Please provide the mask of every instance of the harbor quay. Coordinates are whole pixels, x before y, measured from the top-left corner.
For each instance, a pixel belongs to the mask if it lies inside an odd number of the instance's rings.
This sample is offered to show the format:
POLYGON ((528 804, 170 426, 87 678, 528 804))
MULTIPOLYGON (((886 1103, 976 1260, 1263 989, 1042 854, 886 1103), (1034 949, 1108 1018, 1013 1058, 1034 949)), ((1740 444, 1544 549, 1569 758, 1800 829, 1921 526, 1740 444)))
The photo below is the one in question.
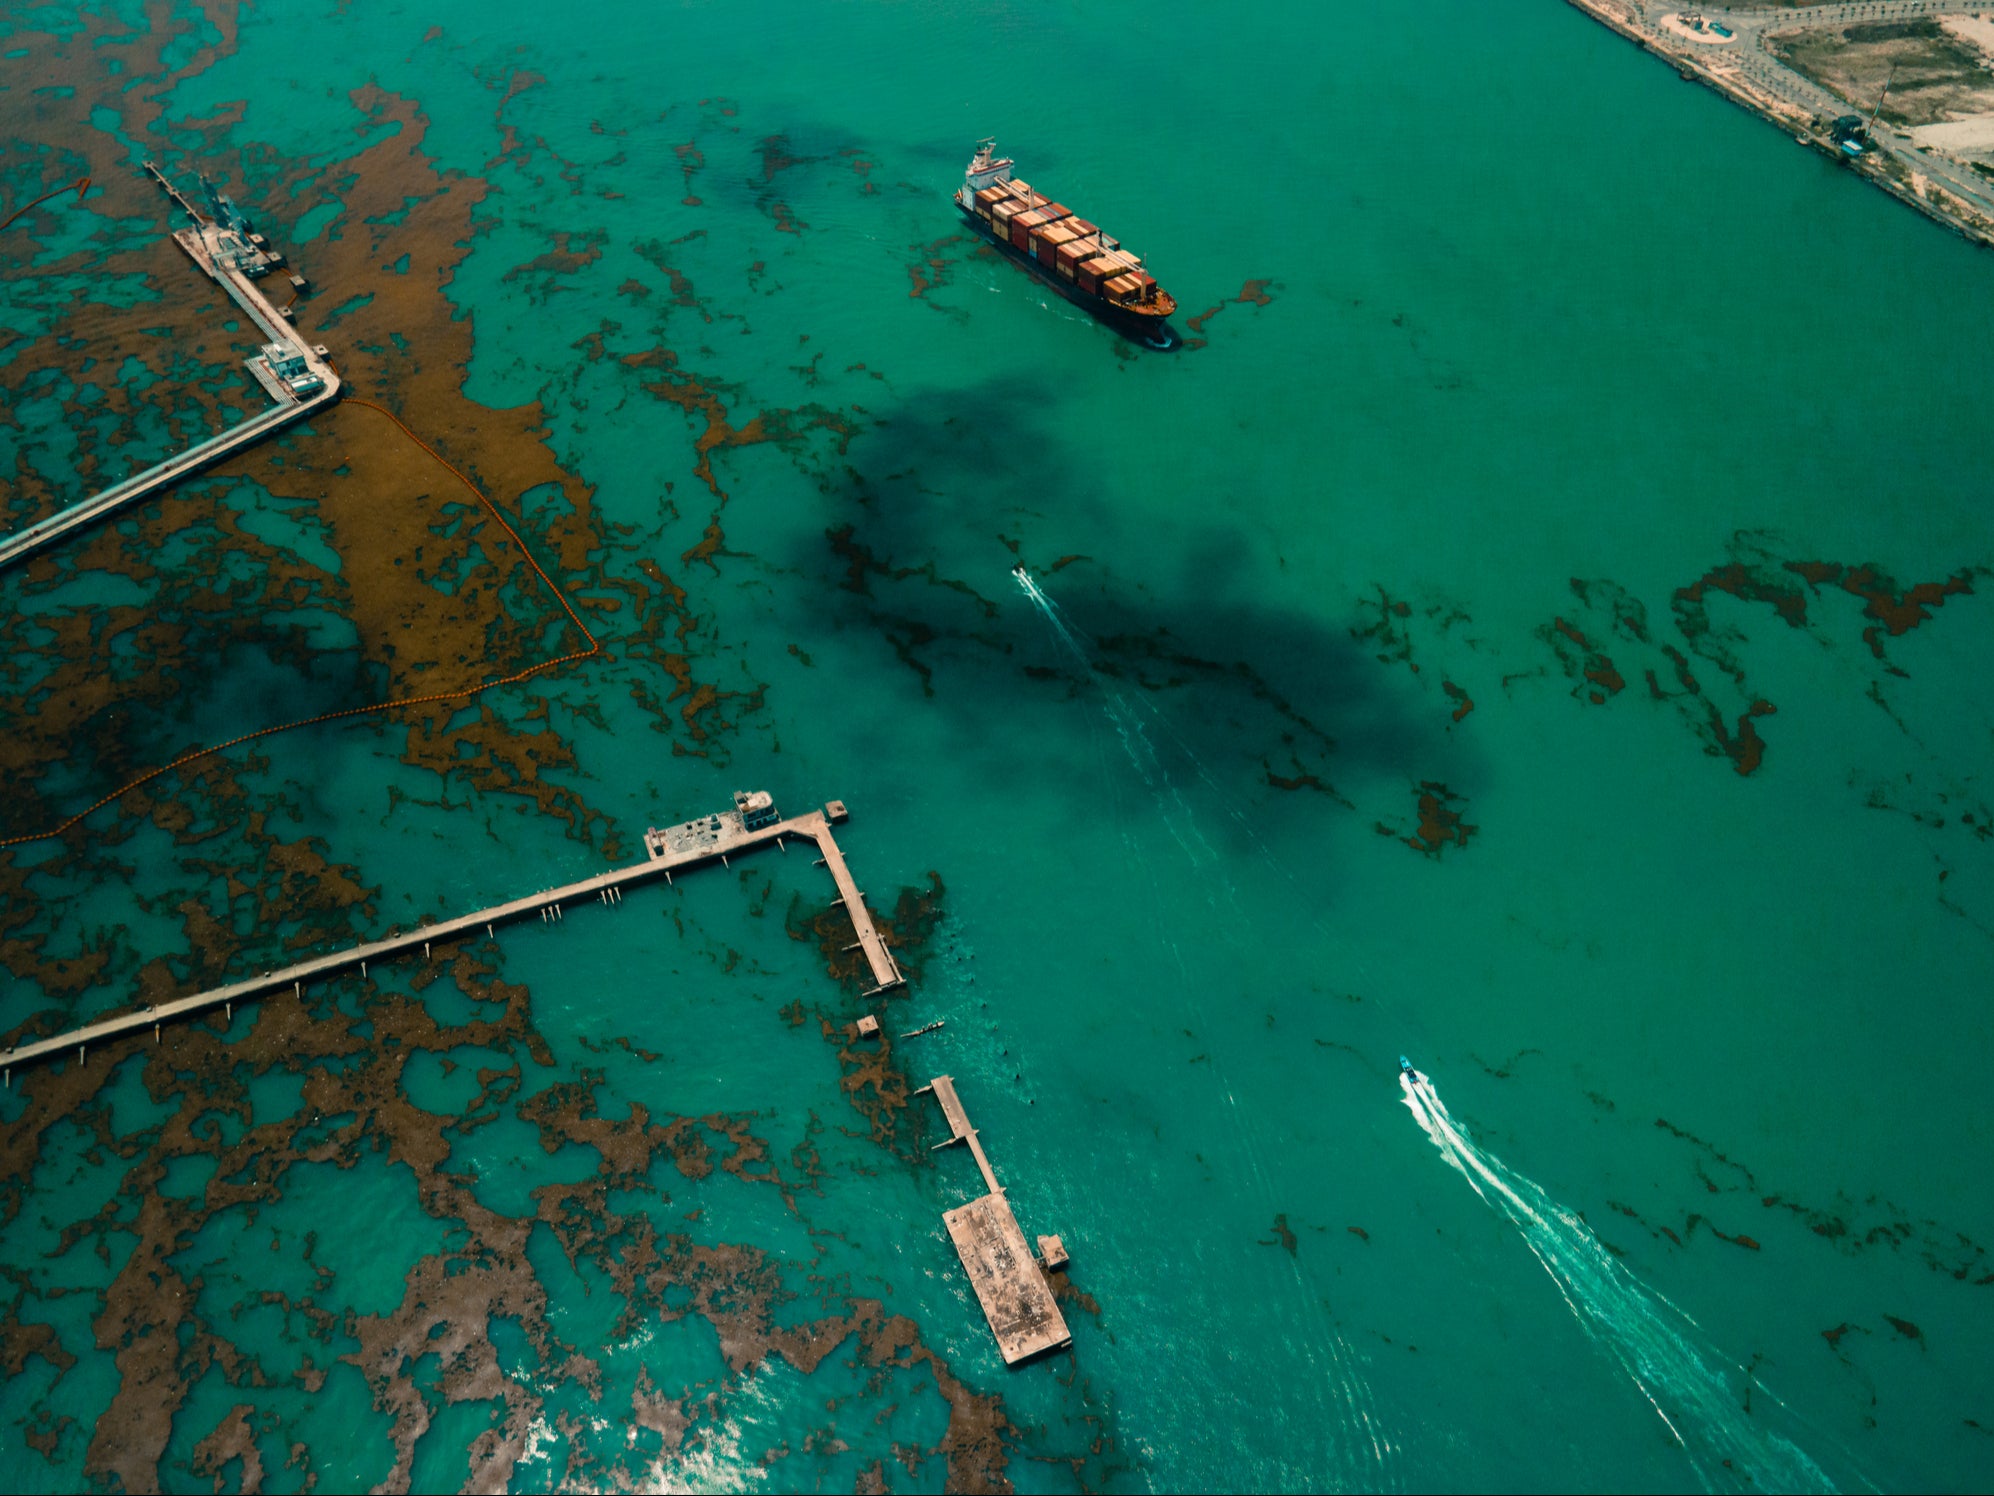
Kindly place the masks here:
POLYGON ((301 995, 306 984, 346 974, 366 975, 368 964, 420 951, 426 959, 435 945, 480 933, 495 939, 499 926, 533 916, 545 923, 562 921, 567 907, 592 900, 609 906, 620 902, 624 889, 713 863, 728 866, 731 857, 771 847, 785 850, 792 839, 814 845, 838 890, 838 901, 848 911, 874 981, 868 996, 904 985, 904 977, 878 931, 830 829, 848 815, 839 800, 796 817, 780 819, 767 792, 741 792, 733 809, 645 835, 647 858, 643 862, 315 958, 181 998, 111 1016, 60 1034, 0 1051, 0 1073, 9 1086, 14 1068, 69 1056, 86 1064, 89 1049, 151 1030, 158 1043, 167 1023, 220 1009, 230 1019, 234 1005, 287 989, 301 995))
MULTIPOLYGON (((223 287, 265 339, 258 353, 244 361, 254 379, 273 401, 272 407, 116 484, 0 539, 0 570, 17 563, 57 541, 163 489, 201 469, 246 448, 336 399, 342 384, 324 346, 307 343, 290 324, 287 308, 279 309, 263 293, 258 282, 283 266, 283 255, 270 249, 232 202, 202 177, 214 216, 204 215, 149 161, 144 168, 192 223, 172 236, 203 273, 223 287)), ((295 289, 305 287, 304 278, 293 270, 283 272, 295 289)))

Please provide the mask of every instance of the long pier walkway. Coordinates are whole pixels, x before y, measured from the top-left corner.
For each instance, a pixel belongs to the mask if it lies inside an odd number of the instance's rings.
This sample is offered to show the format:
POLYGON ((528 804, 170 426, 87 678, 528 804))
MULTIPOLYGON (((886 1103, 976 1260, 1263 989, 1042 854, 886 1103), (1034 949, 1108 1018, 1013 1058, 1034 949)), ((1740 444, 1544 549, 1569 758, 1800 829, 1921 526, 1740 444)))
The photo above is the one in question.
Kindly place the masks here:
MULTIPOLYGON (((738 812, 726 812, 664 832, 647 833, 649 860, 441 922, 427 925, 165 1003, 109 1017, 65 1033, 0 1052, 0 1070, 10 1084, 12 1068, 71 1054, 84 1062, 89 1047, 153 1029, 156 1036, 165 1023, 219 1008, 231 1015, 233 1006, 289 987, 300 994, 304 985, 350 971, 365 975, 366 965, 420 949, 426 957, 432 946, 481 931, 492 937, 500 925, 537 914, 543 922, 563 919, 565 906, 591 898, 603 903, 616 903, 623 888, 661 878, 670 883, 673 873, 773 845, 783 848, 791 838, 816 845, 839 890, 840 900, 850 914, 875 982, 874 992, 901 986, 905 979, 880 936, 836 844, 826 811, 817 810, 750 829, 738 812)), ((843 819, 843 805, 833 801, 835 817, 843 819)))
POLYGON ((195 226, 174 233, 174 238, 202 271, 222 286, 270 342, 285 344, 322 383, 309 397, 295 398, 287 390, 275 406, 170 458, 0 540, 0 570, 13 565, 67 535, 152 494, 209 465, 240 450, 336 399, 342 382, 321 348, 305 343, 254 282, 222 253, 221 241, 226 231, 213 223, 200 220, 186 200, 148 162, 148 169, 180 207, 196 218, 195 226))

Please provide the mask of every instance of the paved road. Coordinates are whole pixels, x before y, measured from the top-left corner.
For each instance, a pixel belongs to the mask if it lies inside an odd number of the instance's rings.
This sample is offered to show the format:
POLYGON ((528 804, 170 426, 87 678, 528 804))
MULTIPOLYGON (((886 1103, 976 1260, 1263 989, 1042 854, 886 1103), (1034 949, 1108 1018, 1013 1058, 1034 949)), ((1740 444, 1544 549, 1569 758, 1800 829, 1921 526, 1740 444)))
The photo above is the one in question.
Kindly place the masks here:
MULTIPOLYGON (((1684 51, 1685 41, 1660 27, 1661 17, 1692 11, 1735 32, 1735 41, 1722 47, 1695 48, 1697 61, 1715 70, 1731 64, 1754 85, 1826 122, 1856 110, 1854 105, 1785 67, 1769 48, 1769 37, 1801 31, 1836 28, 1855 23, 1888 23, 1930 18, 1974 8, 1967 0, 1867 0, 1795 10, 1754 7, 1710 7, 1637 0, 1641 26, 1671 52, 1684 51)), ((1968 167, 1916 145, 1908 134, 1880 122, 1873 138, 1877 149, 1963 198, 1980 211, 1994 218, 1994 184, 1968 167)))

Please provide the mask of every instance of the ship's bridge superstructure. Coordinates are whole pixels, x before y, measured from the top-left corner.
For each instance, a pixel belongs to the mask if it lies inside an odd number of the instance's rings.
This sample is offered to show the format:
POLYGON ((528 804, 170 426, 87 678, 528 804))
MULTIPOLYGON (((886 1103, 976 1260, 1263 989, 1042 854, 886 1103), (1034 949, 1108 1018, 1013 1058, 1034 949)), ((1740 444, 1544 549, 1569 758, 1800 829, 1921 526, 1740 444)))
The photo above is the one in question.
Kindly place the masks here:
POLYGON ((968 167, 964 186, 957 196, 965 209, 973 209, 975 194, 998 183, 1010 180, 1014 163, 1012 158, 994 158, 995 137, 980 140, 977 150, 968 167))
MULTIPOLYGON (((1142 259, 1123 248, 1120 242, 1012 175, 1012 159, 994 157, 994 138, 985 138, 970 161, 957 203, 979 229, 1037 272, 1038 278, 1064 297, 1099 313, 1110 313, 1155 328, 1177 309, 1175 301, 1144 267, 1142 259)), ((1154 341, 1145 333, 1152 346, 1171 346, 1154 341)))

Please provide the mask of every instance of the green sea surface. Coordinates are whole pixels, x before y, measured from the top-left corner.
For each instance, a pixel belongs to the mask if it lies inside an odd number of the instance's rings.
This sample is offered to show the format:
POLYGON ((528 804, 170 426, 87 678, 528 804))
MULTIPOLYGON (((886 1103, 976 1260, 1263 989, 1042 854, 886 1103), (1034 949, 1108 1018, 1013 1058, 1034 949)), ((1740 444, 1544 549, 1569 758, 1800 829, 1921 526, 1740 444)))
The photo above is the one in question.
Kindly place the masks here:
MULTIPOLYGON (((832 974, 806 926, 834 892, 806 856, 763 853, 479 946, 480 981, 514 987, 547 1054, 476 1029, 502 1007, 406 965, 308 993, 304 1013, 354 1036, 348 1067, 426 1014, 463 1042, 409 1050, 393 1101, 449 1120, 447 1156, 412 1160, 373 1139, 315 1158, 314 1069, 215 1065, 164 1099, 141 1080, 150 1041, 89 1059, 117 1068, 103 1108, 42 1134, 0 1227, 9 1319, 0 1467, 16 1489, 98 1486, 134 1339, 111 1306, 148 1208, 192 1212, 147 1281, 197 1305, 154 1374, 178 1387, 157 1479, 171 1490, 246 1479, 202 1444, 243 1408, 268 1489, 465 1485, 496 1431, 522 1435, 513 1488, 940 1488, 951 1409, 931 1362, 745 1353, 685 1296, 638 1302, 613 1280, 635 1237, 571 1253, 537 1203, 650 1225, 692 1256, 747 1244, 776 1328, 877 1299, 974 1395, 1002 1398, 1002 1477, 1020 1489, 1986 1489, 1994 1485, 1994 1211, 1983 1081, 1994 1061, 1988 413, 1994 392, 1994 261, 1553 0, 1507 5, 601 4, 437 3, 246 8, 233 46, 163 100, 171 169, 216 171, 299 264, 355 223, 285 217, 289 170, 333 167, 377 138, 356 89, 416 100, 438 165, 492 184, 447 301, 476 327, 464 392, 496 413, 542 400, 553 453, 594 492, 601 577, 657 561, 691 597, 680 641, 731 730, 693 742, 654 655, 616 648, 631 613, 590 615, 607 652, 466 707, 567 745, 544 772, 584 819, 409 763, 393 720, 324 725, 235 752, 232 799, 199 843, 112 807, 89 822, 109 838, 11 849, 8 940, 46 960, 106 952, 101 978, 68 995, 10 976, 0 1022, 75 1021, 130 1004, 143 966, 165 957, 183 991, 298 958, 229 886, 269 875, 258 837, 308 840, 368 893, 318 949, 510 899, 641 856, 641 834, 766 787, 787 812, 845 800, 840 843, 874 906, 892 915, 914 979, 883 1006, 832 974), (940 1221, 982 1187, 926 1096, 871 1120, 828 1033, 878 1009, 892 1040, 907 1085, 951 1074, 1027 1235, 1059 1234, 1070 1253, 1072 1352, 1005 1368, 940 1221), (1180 352, 1138 349, 975 245, 949 199, 978 137, 993 131, 1024 177, 1132 246, 1179 301, 1180 352), (429 1170, 514 1221, 552 1340, 517 1306, 471 1328, 492 1359, 475 1392, 450 1391, 455 1323, 401 1370, 427 1417, 397 1426, 370 1328, 487 1252, 425 1192, 429 1170), (601 1120, 746 1117, 768 1160, 615 1175, 603 1146, 545 1119, 580 1095, 601 1120), (802 412, 782 440, 695 452, 706 417, 647 390, 662 347, 731 413, 802 412), (276 1196, 230 1205, 216 1159, 291 1128, 276 1196), (520 275, 563 232, 597 254, 520 275), (230 953, 196 960, 190 900, 230 953)), ((329 680, 371 680, 336 608, 298 608, 197 674, 132 767, 314 709, 329 680)), ((57 623, 160 595, 162 578, 15 571, 0 579, 8 610, 57 623)), ((329 578, 342 564, 309 507, 221 471, 195 490, 329 578)), ((56 478, 73 457, 58 390, 10 393, 0 461, 56 478)), ((37 779, 35 794, 80 809, 130 776, 84 761, 37 779)), ((74 148, 107 174, 163 149, 109 117, 74 148)), ((542 552, 565 501, 478 476, 542 552)), ((334 308, 375 288, 317 283, 298 325, 339 352, 334 308)), ((50 644, 10 663, 8 731, 31 715, 50 644)), ((6 309, 16 338, 62 336, 63 293, 6 309)), ((12 1075, 0 1122, 21 1123, 58 1068, 12 1075)), ((120 24, 205 34, 193 11, 129 5, 120 24)), ((10 20, 58 30, 67 8, 7 5, 10 20)), ((26 159, 4 178, 10 204, 46 173, 26 159)))

